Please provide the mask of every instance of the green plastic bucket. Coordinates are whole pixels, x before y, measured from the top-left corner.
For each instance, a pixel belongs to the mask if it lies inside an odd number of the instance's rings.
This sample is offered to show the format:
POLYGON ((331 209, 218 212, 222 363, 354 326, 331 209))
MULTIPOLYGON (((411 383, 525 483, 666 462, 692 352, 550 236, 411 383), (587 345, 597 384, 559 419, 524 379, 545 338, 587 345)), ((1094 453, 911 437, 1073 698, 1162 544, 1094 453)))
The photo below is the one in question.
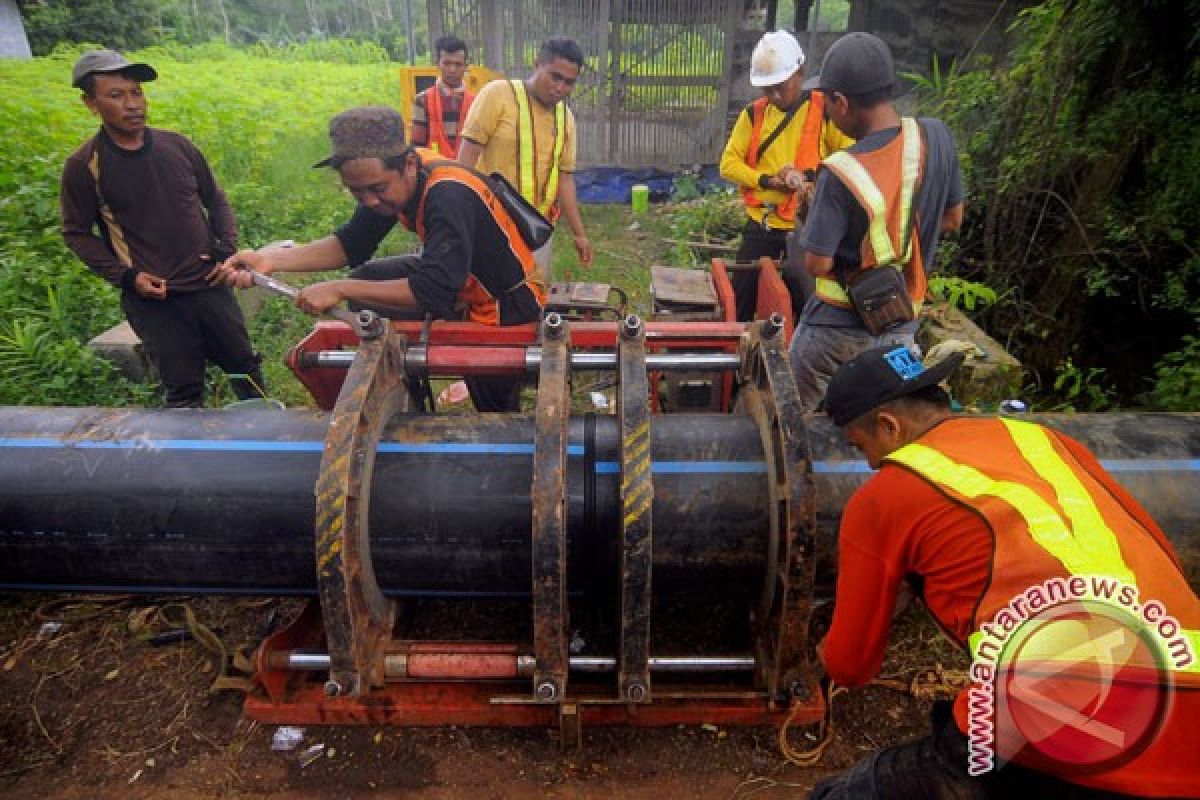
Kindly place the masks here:
POLYGON ((631 202, 633 213, 643 213, 648 210, 649 200, 649 187, 644 184, 636 184, 631 187, 631 202))

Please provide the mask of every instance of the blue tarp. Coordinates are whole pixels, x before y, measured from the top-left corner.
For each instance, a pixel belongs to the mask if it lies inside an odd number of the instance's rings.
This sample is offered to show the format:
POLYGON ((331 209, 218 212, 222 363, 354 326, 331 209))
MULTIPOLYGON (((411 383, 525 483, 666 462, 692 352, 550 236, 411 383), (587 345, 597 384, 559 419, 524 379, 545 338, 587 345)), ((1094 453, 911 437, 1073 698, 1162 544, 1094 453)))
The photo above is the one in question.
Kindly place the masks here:
MULTIPOLYGON (((680 174, 653 168, 627 169, 616 167, 594 167, 575 172, 575 180, 578 199, 581 203, 602 204, 629 204, 631 200, 631 186, 644 183, 650 189, 650 202, 664 202, 670 199, 674 191, 676 179, 680 174)), ((709 165, 689 173, 689 183, 704 191, 713 188, 721 188, 729 186, 719 177, 716 166, 709 165)))

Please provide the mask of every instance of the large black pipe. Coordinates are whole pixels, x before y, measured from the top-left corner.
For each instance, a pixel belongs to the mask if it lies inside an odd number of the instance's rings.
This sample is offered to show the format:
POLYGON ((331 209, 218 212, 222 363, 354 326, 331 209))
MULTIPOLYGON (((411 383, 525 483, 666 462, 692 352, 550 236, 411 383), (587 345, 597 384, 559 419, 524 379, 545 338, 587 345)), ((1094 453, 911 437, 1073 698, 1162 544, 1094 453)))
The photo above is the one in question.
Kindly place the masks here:
MULTIPOLYGON (((107 409, 0 408, 0 588, 273 593, 313 593, 313 494, 328 415, 302 411, 122 411, 107 409)), ((532 417, 515 415, 402 417, 388 429, 377 457, 371 516, 372 548, 379 582, 390 594, 519 594, 528 591, 532 417)), ((768 530, 766 469, 760 437, 751 419, 736 415, 657 415, 652 421, 655 497, 653 522, 655 578, 704 586, 762 577, 768 530)), ((1041 417, 1089 445, 1162 524, 1194 571, 1200 551, 1200 414, 1112 414, 1041 417)), ((614 575, 618 526, 617 434, 615 416, 586 416, 571 419, 567 483, 571 583, 576 587, 614 575)), ((820 541, 829 558, 842 505, 870 472, 822 416, 810 423, 820 541)))

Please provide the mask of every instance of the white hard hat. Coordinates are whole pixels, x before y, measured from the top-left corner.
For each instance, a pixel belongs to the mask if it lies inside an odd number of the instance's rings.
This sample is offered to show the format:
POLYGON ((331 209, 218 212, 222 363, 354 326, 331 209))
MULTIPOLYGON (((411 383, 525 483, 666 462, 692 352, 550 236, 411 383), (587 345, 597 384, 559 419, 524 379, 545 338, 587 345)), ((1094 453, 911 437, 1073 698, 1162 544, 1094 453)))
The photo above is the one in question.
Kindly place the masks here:
POLYGON ((750 80, 751 84, 756 87, 772 86, 783 82, 793 75, 805 62, 804 52, 795 37, 787 31, 779 30, 764 34, 755 47, 752 54, 750 80))

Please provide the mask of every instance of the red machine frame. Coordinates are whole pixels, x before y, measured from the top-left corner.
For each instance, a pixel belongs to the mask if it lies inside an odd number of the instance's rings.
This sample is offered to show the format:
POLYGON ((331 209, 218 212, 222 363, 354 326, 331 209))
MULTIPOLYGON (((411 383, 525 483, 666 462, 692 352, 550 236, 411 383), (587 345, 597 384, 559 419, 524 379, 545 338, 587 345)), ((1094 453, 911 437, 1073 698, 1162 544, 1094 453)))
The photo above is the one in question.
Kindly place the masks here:
MULTIPOLYGON (((749 327, 733 320, 733 294, 724 261, 713 259, 712 275, 723 322, 562 322, 552 314, 540 325, 493 327, 461 322, 395 322, 373 329, 323 321, 289 354, 288 363, 322 409, 334 410, 318 485, 317 552, 321 605, 313 601, 295 621, 263 642, 255 657, 255 677, 264 692, 247 695, 245 710, 248 717, 269 723, 533 726, 560 725, 564 744, 579 744, 581 725, 776 724, 789 715, 798 723, 819 721, 825 704, 804 654, 811 603, 815 516, 803 423, 790 398, 795 394, 785 353, 792 329, 791 299, 770 258, 760 262, 759 315, 771 322, 749 327), (716 352, 739 356, 740 405, 757 421, 767 452, 776 454, 770 468, 773 545, 759 617, 754 685, 667 683, 650 694, 647 621, 623 613, 617 692, 603 682, 573 677, 566 692, 566 645, 563 639, 563 575, 564 519, 560 463, 553 452, 565 452, 566 394, 570 350, 620 352, 622 438, 646 426, 650 412, 660 410, 655 374, 646 381, 645 353, 716 352), (403 388, 407 346, 421 346, 420 373, 425 376, 525 374, 530 348, 539 348, 540 386, 534 478, 534 656, 520 656, 517 645, 491 642, 409 642, 390 639, 395 610, 375 587, 366 524, 366 498, 375 444, 385 422, 410 402, 403 388), (329 652, 329 680, 322 684, 290 662, 291 654, 311 652, 324 644, 329 652), (313 354, 353 347, 359 351, 351 368, 314 366, 313 354), (533 692, 522 693, 515 682, 533 676, 533 692), (543 573, 539 553, 550 559, 543 573)), ((648 585, 649 559, 649 530, 626 513, 623 604, 649 603, 648 585)), ((622 447, 623 464, 635 474, 648 465, 648 449, 622 447)), ((732 410, 734 374, 730 370, 719 376, 723 410, 732 410)))

